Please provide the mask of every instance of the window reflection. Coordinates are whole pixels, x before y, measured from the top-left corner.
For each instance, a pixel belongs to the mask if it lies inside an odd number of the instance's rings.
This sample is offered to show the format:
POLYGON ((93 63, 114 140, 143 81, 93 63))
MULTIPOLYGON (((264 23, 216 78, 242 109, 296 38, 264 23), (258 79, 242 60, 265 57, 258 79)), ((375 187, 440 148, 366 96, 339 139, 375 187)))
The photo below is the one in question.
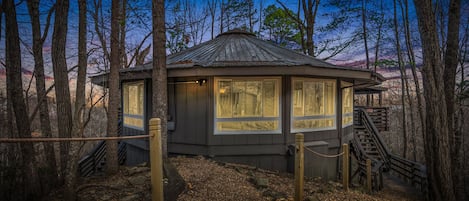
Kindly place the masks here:
POLYGON ((124 126, 142 130, 144 129, 144 84, 143 80, 138 82, 130 82, 122 84, 123 96, 123 120, 124 126))
POLYGON ((335 129, 335 92, 336 80, 328 80, 305 78, 294 78, 292 82, 292 132, 311 131, 318 130, 331 129, 335 129))
POLYGON ((279 78, 221 78, 215 80, 216 104, 216 133, 222 133, 226 132, 233 133, 243 133, 243 131, 273 131, 280 132, 279 121, 279 101, 280 97, 279 92, 279 78))

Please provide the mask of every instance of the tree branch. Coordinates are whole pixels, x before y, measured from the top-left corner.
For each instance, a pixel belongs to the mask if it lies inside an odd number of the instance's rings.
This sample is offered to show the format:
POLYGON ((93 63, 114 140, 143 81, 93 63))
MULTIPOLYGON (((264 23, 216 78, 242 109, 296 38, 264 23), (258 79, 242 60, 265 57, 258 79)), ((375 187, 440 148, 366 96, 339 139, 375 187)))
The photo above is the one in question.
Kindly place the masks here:
POLYGON ((55 9, 56 4, 53 4, 51 8, 49 9, 47 17, 46 24, 45 26, 43 35, 41 39, 41 44, 43 44, 48 34, 49 29, 51 20, 52 13, 56 10, 55 9))

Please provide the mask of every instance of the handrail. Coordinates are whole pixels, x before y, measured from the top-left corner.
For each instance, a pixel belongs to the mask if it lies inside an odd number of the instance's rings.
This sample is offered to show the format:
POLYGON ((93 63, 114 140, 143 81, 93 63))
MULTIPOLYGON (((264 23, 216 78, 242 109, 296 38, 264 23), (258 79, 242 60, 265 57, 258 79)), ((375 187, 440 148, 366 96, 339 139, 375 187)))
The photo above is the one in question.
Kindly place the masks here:
POLYGON ((359 171, 364 175, 366 174, 366 165, 364 161, 366 161, 366 159, 370 159, 372 163, 371 164, 372 168, 371 170, 373 179, 372 180, 372 186, 373 186, 375 190, 381 190, 383 186, 382 173, 384 164, 380 161, 376 159, 369 156, 365 151, 359 144, 355 138, 354 137, 351 141, 351 146, 352 151, 356 157, 357 159, 359 171))
POLYGON ((387 147, 383 142, 379 134, 379 132, 375 125, 370 117, 364 109, 360 108, 359 110, 362 114, 360 115, 362 119, 362 124, 366 126, 364 127, 369 127, 368 131, 370 131, 371 136, 374 140, 375 144, 376 144, 378 149, 382 152, 381 155, 385 161, 385 163, 388 167, 389 165, 389 158, 390 152, 387 147))
MULTIPOLYGON (((419 184, 422 192, 426 192, 427 180, 426 171, 426 167, 419 163, 412 161, 391 153, 387 147, 379 134, 379 132, 372 120, 365 110, 362 108, 357 108, 359 113, 360 123, 367 129, 371 136, 371 138, 376 145, 378 149, 381 153, 386 166, 390 169, 402 176, 412 181, 412 184, 419 184)), ((362 146, 358 146, 359 150, 362 146)))

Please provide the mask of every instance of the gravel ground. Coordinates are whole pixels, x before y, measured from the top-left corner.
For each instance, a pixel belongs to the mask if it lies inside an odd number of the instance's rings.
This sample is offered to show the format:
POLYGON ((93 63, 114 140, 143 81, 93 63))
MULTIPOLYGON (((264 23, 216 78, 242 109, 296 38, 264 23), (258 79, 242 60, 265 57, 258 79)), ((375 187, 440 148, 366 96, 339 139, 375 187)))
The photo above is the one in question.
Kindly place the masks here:
MULTIPOLYGON (((243 201, 248 200, 274 200, 278 201, 287 200, 293 200, 294 194, 294 177, 292 174, 280 173, 258 169, 248 166, 224 163, 220 163, 200 157, 191 158, 183 157, 178 157, 171 160, 187 183, 186 191, 181 194, 178 200, 182 201, 223 200, 243 201)), ((407 194, 391 190, 385 190, 375 194, 370 195, 363 192, 363 188, 354 188, 347 192, 343 192, 341 183, 331 182, 324 182, 319 179, 313 179, 305 181, 305 200, 316 201, 351 200, 363 201, 372 200, 417 200, 407 194)))
MULTIPOLYGON (((186 190, 179 196, 178 201, 278 201, 286 201, 293 200, 294 194, 294 179, 292 174, 269 171, 260 169, 250 166, 217 162, 201 157, 188 157, 178 156, 170 159, 186 182, 186 190)), ((119 174, 109 177, 98 177, 81 179, 77 188, 78 201, 151 201, 150 180, 150 174, 148 166, 143 165, 135 167, 121 167, 119 174)), ((418 200, 411 193, 389 188, 371 195, 364 193, 362 187, 353 188, 347 192, 342 191, 342 184, 334 182, 324 182, 319 179, 305 180, 305 201, 323 201, 346 200, 360 201, 383 200, 418 200)), ((63 200, 60 191, 52 194, 45 200, 52 201, 63 200)))

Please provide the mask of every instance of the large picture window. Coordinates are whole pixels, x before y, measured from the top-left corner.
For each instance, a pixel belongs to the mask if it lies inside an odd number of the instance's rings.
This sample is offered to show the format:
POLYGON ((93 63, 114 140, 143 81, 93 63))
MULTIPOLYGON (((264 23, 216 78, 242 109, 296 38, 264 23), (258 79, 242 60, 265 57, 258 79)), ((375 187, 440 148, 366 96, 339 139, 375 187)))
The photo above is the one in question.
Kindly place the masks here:
POLYGON ((341 82, 342 94, 342 114, 343 112, 342 121, 342 127, 344 127, 349 126, 353 124, 353 88, 351 83, 343 82, 341 82))
POLYGON ((143 80, 138 82, 130 82, 122 84, 123 94, 123 120, 124 126, 140 130, 144 130, 144 84, 143 80))
POLYGON ((266 78, 215 78, 215 94, 216 98, 215 103, 215 134, 262 134, 281 133, 280 116, 280 78, 272 77, 266 78))
POLYGON ((294 78, 292 81, 292 109, 291 132, 298 132, 313 131, 322 130, 335 129, 335 120, 336 116, 335 107, 336 103, 335 99, 336 93, 336 80, 330 80, 306 78, 294 78))

